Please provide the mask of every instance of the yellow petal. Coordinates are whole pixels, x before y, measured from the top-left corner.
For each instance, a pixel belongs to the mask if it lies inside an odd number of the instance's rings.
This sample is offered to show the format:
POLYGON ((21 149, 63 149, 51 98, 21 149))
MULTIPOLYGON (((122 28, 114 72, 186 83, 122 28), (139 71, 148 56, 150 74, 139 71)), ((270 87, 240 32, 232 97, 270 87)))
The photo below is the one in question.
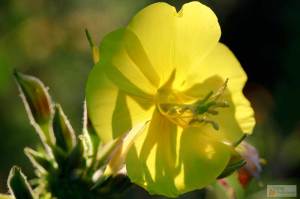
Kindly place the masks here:
POLYGON ((0 194, 0 199, 13 199, 13 197, 9 195, 0 194))
POLYGON ((154 94, 159 84, 159 76, 153 68, 146 55, 143 48, 134 33, 129 30, 125 29, 119 29, 107 35, 102 41, 100 46, 101 62, 105 63, 106 67, 105 67, 112 79, 121 89, 132 94, 136 95, 142 91, 149 94, 154 94), (132 89, 133 86, 136 89, 132 89))
POLYGON ((225 95, 226 100, 230 103, 230 107, 221 110, 219 115, 211 117, 217 120, 220 126, 220 130, 212 133, 218 134, 230 142, 235 142, 241 137, 243 133, 251 134, 254 126, 255 125, 254 112, 249 102, 244 96, 242 91, 247 79, 246 73, 245 73, 240 64, 231 51, 223 44, 219 43, 203 61, 199 62, 187 78, 185 84, 181 89, 188 88, 186 94, 195 97, 204 95, 211 91, 214 91, 220 87, 228 77, 227 91, 228 91, 225 95))
POLYGON ((151 117, 151 112, 153 111, 152 100, 151 96, 146 95, 136 96, 131 96, 123 91, 117 87, 110 77, 105 69, 107 66, 101 62, 95 66, 90 74, 87 84, 86 93, 88 112, 90 119, 98 134, 105 143, 125 133, 131 128, 133 124, 143 122, 151 117))
POLYGON ((184 188, 185 192, 205 187, 214 181, 222 173, 226 166, 230 158, 230 147, 222 143, 217 139, 213 136, 209 136, 205 129, 199 128, 187 128, 182 132, 181 143, 180 156, 182 159, 182 166, 184 170, 184 181, 178 180, 178 185, 180 185, 184 188))
POLYGON ((155 111, 150 124, 136 139, 133 146, 129 151, 126 162, 127 171, 131 181, 143 187, 152 194, 158 194, 170 197, 175 197, 183 193, 193 190, 202 188, 213 182, 216 178, 224 169, 229 159, 229 151, 227 146, 210 137, 206 136, 206 133, 197 128, 191 128, 182 130, 155 111))
POLYGON ((175 8, 165 3, 156 3, 149 6, 142 10, 133 18, 128 27, 128 28, 134 32, 140 41, 152 65, 160 76, 161 81, 159 85, 163 85, 169 78, 173 70, 176 69, 177 79, 183 79, 190 66, 192 66, 195 60, 198 60, 205 56, 218 42, 220 35, 220 28, 215 15, 208 7, 198 2, 192 2, 184 5, 182 9, 177 13, 175 8))

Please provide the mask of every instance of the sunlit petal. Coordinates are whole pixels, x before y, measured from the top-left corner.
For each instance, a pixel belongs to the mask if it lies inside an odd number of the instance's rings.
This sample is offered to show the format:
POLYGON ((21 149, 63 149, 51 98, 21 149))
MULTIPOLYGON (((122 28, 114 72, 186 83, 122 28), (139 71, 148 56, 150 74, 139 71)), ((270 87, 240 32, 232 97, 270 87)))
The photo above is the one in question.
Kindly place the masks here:
POLYGON ((89 78, 86 91, 86 95, 88 107, 88 112, 92 122, 97 132, 103 141, 106 142, 123 134, 129 130, 132 126, 132 124, 136 124, 138 122, 142 122, 146 120, 151 118, 151 114, 153 111, 153 106, 151 103, 151 96, 144 95, 140 96, 130 96, 120 89, 116 85, 108 76, 101 62, 97 66, 95 66, 89 78))
MULTIPOLYGON (((255 123, 253 110, 250 105, 249 101, 245 97, 242 91, 248 76, 243 70, 238 61, 229 49, 223 44, 219 43, 213 51, 202 61, 197 64, 197 65, 187 78, 184 86, 182 87, 188 88, 186 94, 195 97, 202 97, 209 92, 218 89, 228 78, 227 91, 224 95, 224 99, 230 103, 230 107, 226 109, 222 109, 218 115, 214 116, 214 119, 218 121, 221 127, 219 134, 231 142, 238 140, 242 135, 244 133, 251 134, 255 123)), ((217 131, 213 133, 218 133, 217 131)))
POLYGON ((217 43, 221 34, 219 25, 216 17, 212 10, 206 6, 196 1, 185 4, 178 13, 175 8, 165 3, 156 3, 149 6, 142 10, 133 18, 128 27, 133 32, 137 35, 152 65, 161 77, 161 85, 168 79, 174 69, 176 70, 178 80, 182 80, 191 65, 192 66, 195 60, 198 60, 205 56, 217 43))
POLYGON ((183 129, 178 127, 169 121, 157 112, 155 112, 149 125, 134 142, 134 146, 129 152, 126 162, 127 170, 128 174, 132 181, 147 189, 151 194, 162 194, 170 197, 174 197, 185 192, 201 188, 212 182, 224 169, 229 159, 229 151, 227 146, 208 136, 198 128, 191 128, 183 129))

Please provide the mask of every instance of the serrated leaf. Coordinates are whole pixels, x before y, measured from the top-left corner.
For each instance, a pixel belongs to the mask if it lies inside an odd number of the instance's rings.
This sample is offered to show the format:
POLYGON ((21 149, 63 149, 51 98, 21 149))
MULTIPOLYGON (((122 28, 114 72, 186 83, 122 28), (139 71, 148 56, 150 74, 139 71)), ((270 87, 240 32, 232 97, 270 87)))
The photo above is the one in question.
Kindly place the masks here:
POLYGON ((232 149, 231 153, 231 157, 226 167, 223 172, 219 175, 218 179, 223 178, 224 178, 230 175, 234 172, 239 169, 246 164, 246 162, 239 153, 232 149))
POLYGON ((25 148, 24 150, 26 155, 29 159, 33 165, 37 170, 40 173, 47 173, 47 172, 52 170, 53 168, 51 161, 47 159, 44 155, 30 148, 25 148))
POLYGON ((55 107, 55 112, 53 120, 53 130, 55 138, 56 145, 65 151, 68 152, 72 150, 76 144, 75 134, 73 129, 59 104, 56 104, 55 107))
POLYGON ((36 199, 36 197, 34 195, 33 191, 28 182, 25 175, 21 172, 21 169, 15 166, 11 169, 8 180, 8 186, 11 192, 16 199, 36 199))
POLYGON ((50 130, 49 130, 51 122, 52 114, 52 105, 51 100, 46 88, 42 82, 38 79, 32 76, 26 75, 15 71, 14 74, 21 96, 23 102, 27 113, 31 123, 34 127, 38 133, 41 139, 44 143, 51 144, 53 143, 53 136, 50 130))

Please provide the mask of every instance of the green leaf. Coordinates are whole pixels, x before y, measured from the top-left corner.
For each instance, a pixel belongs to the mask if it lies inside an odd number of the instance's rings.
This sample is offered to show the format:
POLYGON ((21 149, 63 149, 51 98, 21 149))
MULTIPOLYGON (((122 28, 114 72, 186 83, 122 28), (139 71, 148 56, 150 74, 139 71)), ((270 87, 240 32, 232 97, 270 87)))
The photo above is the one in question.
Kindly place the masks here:
POLYGON ((30 148, 25 148, 24 150, 26 155, 29 159, 34 167, 36 168, 39 173, 46 173, 52 170, 53 168, 53 166, 50 160, 48 159, 42 154, 30 148))
POLYGON ((17 199, 36 199, 32 190, 27 180, 25 175, 22 173, 20 168, 15 166, 11 169, 8 180, 8 186, 11 192, 14 196, 17 199))
POLYGON ((224 178, 230 175, 234 172, 239 169, 246 164, 246 162, 239 153, 232 149, 231 154, 231 156, 229 161, 225 169, 218 177, 218 179, 223 178, 224 178))
POLYGON ((59 104, 56 104, 55 107, 55 112, 53 120, 53 130, 56 141, 56 145, 65 151, 68 152, 72 150, 76 144, 75 134, 73 129, 59 104))
POLYGON ((52 144, 54 140, 53 135, 49 129, 50 127, 53 109, 52 111, 52 105, 51 100, 46 88, 42 82, 38 79, 32 76, 26 75, 15 71, 14 74, 21 96, 23 102, 29 118, 31 123, 34 127, 38 133, 43 143, 52 144))

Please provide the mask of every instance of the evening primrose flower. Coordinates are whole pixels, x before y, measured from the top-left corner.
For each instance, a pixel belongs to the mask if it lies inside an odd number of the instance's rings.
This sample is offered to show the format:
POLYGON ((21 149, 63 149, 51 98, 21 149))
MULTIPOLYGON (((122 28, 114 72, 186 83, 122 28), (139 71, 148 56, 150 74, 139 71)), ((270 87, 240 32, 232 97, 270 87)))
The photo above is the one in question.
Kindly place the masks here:
POLYGON ((181 10, 177 12, 175 8, 165 3, 155 3, 143 9, 132 19, 127 27, 115 31, 107 35, 103 40, 100 46, 100 60, 93 69, 88 79, 86 93, 89 116, 98 134, 105 144, 122 136, 129 131, 129 139, 132 143, 126 145, 128 151, 125 163, 128 175, 131 181, 143 187, 151 193, 174 197, 186 192, 202 188, 213 182, 222 172, 228 163, 230 158, 231 144, 235 143, 246 134, 250 134, 255 123, 252 108, 242 92, 247 77, 238 61, 229 49, 223 44, 219 43, 221 31, 215 14, 206 6, 198 2, 184 4, 181 10), (134 135, 130 135, 130 129, 134 129, 134 135), (136 126, 141 126, 140 130, 136 130, 136 126))

